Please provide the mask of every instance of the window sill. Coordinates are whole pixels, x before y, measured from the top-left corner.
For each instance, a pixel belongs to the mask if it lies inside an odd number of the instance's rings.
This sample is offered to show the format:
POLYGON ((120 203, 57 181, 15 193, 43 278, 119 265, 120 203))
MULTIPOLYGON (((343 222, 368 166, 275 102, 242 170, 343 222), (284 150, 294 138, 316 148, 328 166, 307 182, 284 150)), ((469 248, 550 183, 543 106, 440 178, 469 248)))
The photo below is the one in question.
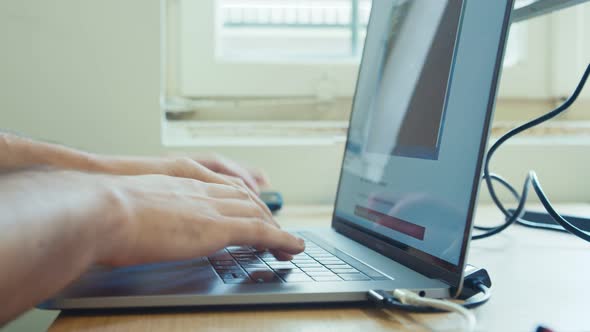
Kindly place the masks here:
MULTIPOLYGON (((162 130, 162 140, 165 147, 205 147, 236 146, 240 147, 251 146, 305 146, 342 144, 346 141, 347 122, 342 121, 182 121, 165 121, 162 130)), ((531 129, 514 138, 511 142, 512 144, 583 145, 590 145, 590 121, 557 121, 531 129)), ((492 139, 498 138, 504 133, 517 126, 520 122, 505 121, 494 124, 492 130, 492 139)))
MULTIPOLYGON (((281 191, 289 203, 333 203, 339 177, 347 122, 341 121, 329 122, 325 121, 305 122, 288 121, 266 122, 168 121, 163 123, 163 143, 170 153, 218 153, 265 170, 272 180, 273 186, 281 191), (302 170, 306 175, 301 178, 302 170)), ((590 122, 563 123, 558 121, 546 129, 540 128, 511 140, 494 158, 492 169, 513 183, 522 183, 524 171, 534 168, 542 179, 544 188, 555 202, 587 200, 590 178, 581 177, 590 155, 590 122)), ((493 126, 494 139, 520 122, 503 122, 493 126)), ((480 199, 490 202, 484 189, 480 199)), ((503 199, 510 201, 510 196, 502 195, 503 199)))
MULTIPOLYGON (((511 142, 512 144, 559 145, 590 145, 590 121, 553 121, 530 129, 514 138, 511 142)), ((506 121, 494 123, 492 130, 492 139, 496 139, 510 130, 523 123, 522 122, 506 121)))
POLYGON ((162 130, 162 140, 165 147, 188 147, 192 146, 201 147, 234 146, 295 146, 318 145, 329 145, 345 142, 347 127, 347 122, 341 121, 241 121, 237 122, 219 121, 165 121, 162 130))

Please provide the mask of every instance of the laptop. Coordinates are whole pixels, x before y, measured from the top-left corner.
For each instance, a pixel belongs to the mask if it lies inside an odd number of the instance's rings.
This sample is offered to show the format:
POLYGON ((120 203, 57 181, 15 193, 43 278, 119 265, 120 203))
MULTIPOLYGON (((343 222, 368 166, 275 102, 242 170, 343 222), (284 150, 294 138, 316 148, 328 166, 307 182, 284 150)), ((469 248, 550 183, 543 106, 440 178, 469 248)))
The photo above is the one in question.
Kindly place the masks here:
POLYGON ((191 260, 119 268, 97 267, 92 269, 53 298, 39 306, 48 309, 84 309, 245 305, 304 303, 336 303, 365 301, 369 289, 411 289, 429 297, 448 298, 456 296, 461 290, 479 184, 513 4, 513 0, 374 0, 360 68, 331 227, 288 230, 306 239, 306 250, 289 262, 278 262, 269 252, 260 252, 248 247, 229 247, 210 256, 191 260))

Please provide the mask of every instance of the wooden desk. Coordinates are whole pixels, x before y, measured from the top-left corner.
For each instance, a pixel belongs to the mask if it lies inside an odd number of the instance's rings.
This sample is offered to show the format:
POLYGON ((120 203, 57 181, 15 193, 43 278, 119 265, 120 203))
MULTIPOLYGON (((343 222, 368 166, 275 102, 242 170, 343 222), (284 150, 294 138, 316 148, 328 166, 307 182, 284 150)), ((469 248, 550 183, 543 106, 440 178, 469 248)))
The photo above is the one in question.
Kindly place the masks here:
MULTIPOLYGON (((560 331, 577 331, 590 330, 590 245, 570 235, 531 229, 515 225, 503 233, 490 239, 472 242, 469 261, 474 265, 487 268, 493 279, 493 296, 490 302, 477 310, 479 331, 533 331, 539 323, 560 331)), ((292 309, 283 308, 180 312, 95 315, 75 315, 62 312, 48 331, 54 332, 71 331, 199 331, 203 330, 228 331, 240 330, 251 331, 395 331, 400 330, 423 331, 449 331, 458 330, 463 326, 461 319, 453 314, 425 315, 380 311, 372 309, 346 306, 292 309)), ((331 211, 329 207, 300 207, 287 209, 278 219, 285 226, 324 225, 329 223, 331 211)), ((490 224, 502 220, 498 211, 492 206, 480 207, 476 220, 481 224, 490 224)), ((590 215, 590 204, 562 206, 562 211, 572 214, 590 215)))

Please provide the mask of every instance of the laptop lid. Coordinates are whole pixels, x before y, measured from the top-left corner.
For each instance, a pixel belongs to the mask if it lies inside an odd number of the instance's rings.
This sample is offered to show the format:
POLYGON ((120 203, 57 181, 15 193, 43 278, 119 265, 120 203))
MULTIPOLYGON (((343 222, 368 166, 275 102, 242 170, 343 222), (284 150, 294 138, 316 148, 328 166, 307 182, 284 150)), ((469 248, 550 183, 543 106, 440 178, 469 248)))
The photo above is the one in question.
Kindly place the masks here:
POLYGON ((332 225, 339 232, 429 277, 439 279, 458 289, 461 285, 486 146, 510 20, 514 0, 374 0, 356 90, 332 225))

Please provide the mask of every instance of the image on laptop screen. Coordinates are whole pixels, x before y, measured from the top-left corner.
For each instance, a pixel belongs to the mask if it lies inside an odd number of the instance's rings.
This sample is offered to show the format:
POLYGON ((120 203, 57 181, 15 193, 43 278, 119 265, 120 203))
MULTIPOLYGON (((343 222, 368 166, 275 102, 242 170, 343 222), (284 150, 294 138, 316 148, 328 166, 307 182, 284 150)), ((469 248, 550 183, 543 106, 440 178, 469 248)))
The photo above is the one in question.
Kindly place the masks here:
POLYGON ((375 82, 374 95, 369 107, 370 119, 367 124, 369 132, 367 148, 369 152, 421 158, 436 159, 439 151, 441 131, 443 127, 446 95, 456 38, 459 26, 460 10, 445 1, 402 1, 391 7, 387 20, 377 56, 379 79, 375 82), (392 140, 383 140, 384 134, 393 131, 392 140), (392 122, 398 125, 392 128, 392 122))
POLYGON ((357 86, 338 197, 336 204, 336 216, 386 237, 455 265, 459 262, 461 247, 467 218, 479 148, 486 112, 475 113, 471 110, 448 107, 448 95, 453 82, 454 57, 461 26, 463 0, 414 0, 400 1, 374 0, 372 6, 379 6, 372 15, 357 86), (466 121, 480 124, 465 129, 466 121))

